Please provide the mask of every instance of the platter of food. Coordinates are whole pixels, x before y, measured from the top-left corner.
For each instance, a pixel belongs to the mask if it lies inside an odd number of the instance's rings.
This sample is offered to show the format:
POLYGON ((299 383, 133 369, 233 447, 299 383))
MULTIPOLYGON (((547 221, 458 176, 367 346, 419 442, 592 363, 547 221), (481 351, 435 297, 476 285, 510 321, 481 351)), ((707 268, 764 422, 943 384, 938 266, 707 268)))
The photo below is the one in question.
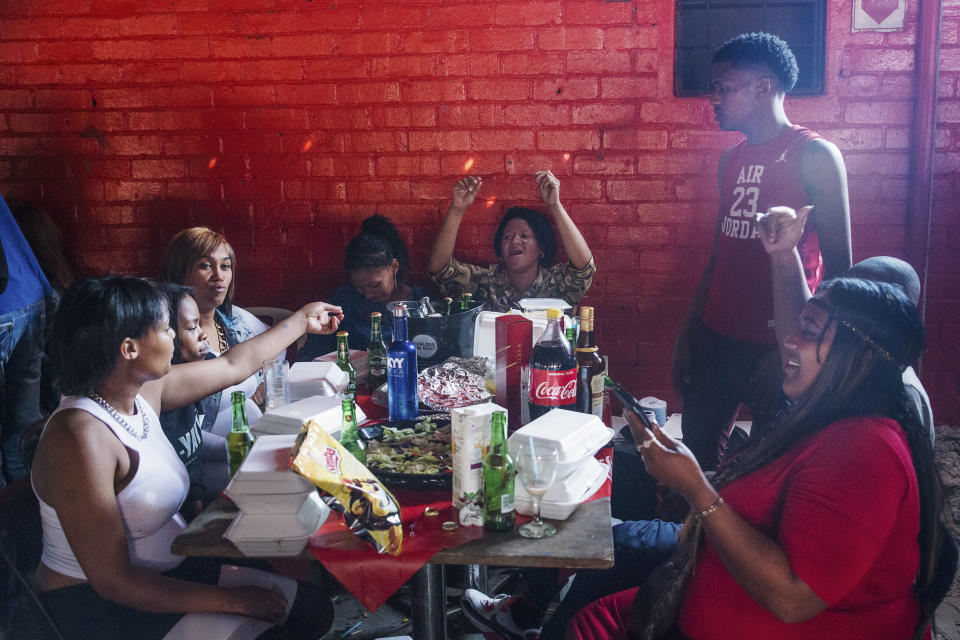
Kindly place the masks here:
POLYGON ((450 425, 450 414, 430 414, 413 420, 393 421, 383 421, 365 425, 358 430, 366 443, 367 468, 387 486, 410 488, 450 488, 452 479, 450 425))

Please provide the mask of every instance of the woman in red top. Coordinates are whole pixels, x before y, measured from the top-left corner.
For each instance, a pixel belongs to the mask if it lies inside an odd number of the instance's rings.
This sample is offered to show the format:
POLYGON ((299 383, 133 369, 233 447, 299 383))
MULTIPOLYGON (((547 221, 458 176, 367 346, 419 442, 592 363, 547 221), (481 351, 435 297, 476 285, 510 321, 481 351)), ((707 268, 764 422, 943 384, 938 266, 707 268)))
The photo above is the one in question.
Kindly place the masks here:
MULTIPOLYGON (((940 503, 939 484, 928 434, 907 400, 901 379, 902 369, 920 356, 924 341, 923 323, 915 306, 892 285, 853 279, 836 279, 823 284, 801 313, 799 329, 784 341, 784 392, 792 402, 788 414, 767 437, 749 443, 708 480, 687 448, 664 434, 655 424, 650 432, 629 415, 648 472, 687 498, 692 508, 674 561, 687 568, 671 587, 688 578, 672 636, 699 640, 909 638, 929 613, 940 503)), ((652 632, 658 599, 671 590, 659 585, 656 593, 625 591, 601 600, 581 610, 568 631, 568 638, 664 637, 652 632)))

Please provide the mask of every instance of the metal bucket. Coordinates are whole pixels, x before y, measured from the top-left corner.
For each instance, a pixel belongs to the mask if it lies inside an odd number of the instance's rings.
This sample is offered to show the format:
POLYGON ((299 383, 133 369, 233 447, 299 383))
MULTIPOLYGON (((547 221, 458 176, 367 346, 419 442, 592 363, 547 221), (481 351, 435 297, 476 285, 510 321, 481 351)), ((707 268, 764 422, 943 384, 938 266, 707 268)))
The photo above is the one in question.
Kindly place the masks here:
MULTIPOLYGON (((483 309, 483 303, 472 303, 467 311, 456 310, 448 316, 421 317, 417 315, 408 316, 408 334, 410 339, 416 345, 417 351, 418 371, 444 361, 450 356, 473 357, 475 325, 477 316, 483 309)), ((402 301, 413 315, 418 313, 419 300, 402 301)), ((394 306, 400 302, 389 302, 386 306, 392 315, 394 306)), ((433 301, 434 307, 437 308, 437 302, 433 301)))

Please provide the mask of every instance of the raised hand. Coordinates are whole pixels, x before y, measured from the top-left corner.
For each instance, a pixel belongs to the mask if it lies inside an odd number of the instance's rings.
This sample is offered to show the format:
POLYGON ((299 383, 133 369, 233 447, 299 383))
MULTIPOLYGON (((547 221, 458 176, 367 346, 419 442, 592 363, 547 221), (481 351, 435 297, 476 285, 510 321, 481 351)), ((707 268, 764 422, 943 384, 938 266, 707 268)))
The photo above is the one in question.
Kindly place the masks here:
POLYGON ((813 206, 809 205, 797 211, 785 206, 779 206, 768 209, 766 213, 758 214, 756 220, 760 233, 760 238, 764 248, 769 253, 791 251, 797 246, 802 236, 806 220, 813 206))
POLYGON ((315 302, 302 307, 307 319, 306 332, 316 334, 329 334, 334 333, 338 329, 343 317, 343 313, 341 307, 322 302, 315 302))
POLYGON ((536 183, 542 199, 546 206, 559 205, 559 180, 549 171, 538 171, 535 175, 536 183))
POLYGON ((459 210, 465 210, 472 205, 482 185, 482 179, 478 176, 466 176, 457 182, 453 187, 451 201, 451 208, 459 210))

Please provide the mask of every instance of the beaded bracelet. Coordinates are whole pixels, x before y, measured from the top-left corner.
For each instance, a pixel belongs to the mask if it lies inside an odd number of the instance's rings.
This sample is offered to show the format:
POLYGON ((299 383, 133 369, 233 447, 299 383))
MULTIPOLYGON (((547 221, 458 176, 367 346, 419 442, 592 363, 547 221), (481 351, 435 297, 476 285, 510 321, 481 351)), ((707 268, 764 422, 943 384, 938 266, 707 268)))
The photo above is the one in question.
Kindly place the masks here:
POLYGON ((722 506, 725 502, 722 496, 721 496, 707 507, 698 513, 697 518, 698 520, 702 520, 711 514, 722 506))

